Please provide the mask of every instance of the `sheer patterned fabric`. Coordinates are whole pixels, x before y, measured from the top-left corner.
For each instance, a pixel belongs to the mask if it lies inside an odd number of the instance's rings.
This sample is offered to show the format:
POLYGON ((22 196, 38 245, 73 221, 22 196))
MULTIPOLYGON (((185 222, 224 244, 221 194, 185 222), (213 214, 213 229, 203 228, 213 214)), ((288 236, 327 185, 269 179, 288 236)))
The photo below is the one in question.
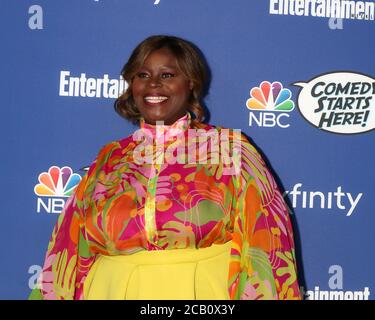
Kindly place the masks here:
MULTIPOLYGON (((206 163, 186 161, 192 153, 189 129, 198 129, 202 132, 217 131, 222 133, 224 129, 196 122, 187 114, 171 126, 164 126, 161 136, 156 128, 141 121, 141 128, 137 133, 118 141, 112 142, 103 147, 67 203, 55 226, 49 243, 41 278, 41 288, 33 290, 32 297, 46 299, 84 299, 83 284, 96 258, 100 255, 130 255, 142 251, 194 248, 203 248, 232 241, 227 286, 230 299, 300 299, 296 268, 293 235, 289 214, 281 193, 260 155, 242 134, 238 144, 231 134, 230 145, 237 144, 240 164, 238 173, 227 174, 225 163, 206 163), (147 137, 152 138, 155 148, 147 149, 147 137), (153 160, 140 163, 138 158, 143 159, 148 158, 153 160), (165 143, 158 143, 158 139, 163 139, 165 143), (175 155, 180 146, 179 155, 175 155), (162 155, 165 161, 159 161, 162 155)), ((209 139, 206 150, 212 150, 212 143, 209 139)))

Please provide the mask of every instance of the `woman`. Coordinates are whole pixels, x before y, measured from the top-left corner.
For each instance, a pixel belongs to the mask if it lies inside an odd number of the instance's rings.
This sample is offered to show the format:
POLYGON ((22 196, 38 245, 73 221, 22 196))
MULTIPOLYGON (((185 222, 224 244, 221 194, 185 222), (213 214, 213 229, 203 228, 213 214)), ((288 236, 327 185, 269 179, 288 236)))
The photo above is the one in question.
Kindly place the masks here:
POLYGON ((131 136, 108 144, 100 152, 67 204, 54 230, 49 244, 41 279, 41 288, 34 291, 31 297, 49 299, 299 299, 292 229, 286 206, 273 178, 258 153, 243 135, 203 123, 204 112, 201 103, 206 81, 206 68, 198 50, 189 41, 169 36, 151 36, 139 44, 122 70, 122 75, 130 87, 116 100, 115 109, 120 115, 140 125, 140 129, 131 136))

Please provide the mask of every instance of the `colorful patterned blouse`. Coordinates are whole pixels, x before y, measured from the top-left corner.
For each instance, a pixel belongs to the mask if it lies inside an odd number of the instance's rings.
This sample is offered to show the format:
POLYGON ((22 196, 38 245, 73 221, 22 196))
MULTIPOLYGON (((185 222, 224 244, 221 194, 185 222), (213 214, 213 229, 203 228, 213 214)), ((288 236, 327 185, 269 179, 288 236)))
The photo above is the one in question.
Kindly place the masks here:
MULTIPOLYGON (((190 131, 203 133, 214 132, 224 133, 229 130, 195 122, 188 114, 170 126, 163 126, 162 135, 156 128, 141 121, 141 128, 134 134, 122 140, 109 143, 102 149, 64 208, 53 231, 41 276, 41 288, 33 290, 30 298, 53 299, 83 299, 83 283, 97 255, 128 255, 144 250, 166 250, 184 248, 202 248, 232 240, 228 280, 229 295, 231 299, 300 299, 297 279, 293 235, 289 215, 281 193, 259 154, 243 135, 237 136, 231 129, 227 145, 233 152, 232 164, 221 161, 212 161, 220 144, 211 139, 197 145, 198 139, 190 138, 190 131), (155 148, 148 148, 147 140, 150 136, 155 148)), ((230 155, 224 147, 219 150, 219 160, 223 154, 230 155)))

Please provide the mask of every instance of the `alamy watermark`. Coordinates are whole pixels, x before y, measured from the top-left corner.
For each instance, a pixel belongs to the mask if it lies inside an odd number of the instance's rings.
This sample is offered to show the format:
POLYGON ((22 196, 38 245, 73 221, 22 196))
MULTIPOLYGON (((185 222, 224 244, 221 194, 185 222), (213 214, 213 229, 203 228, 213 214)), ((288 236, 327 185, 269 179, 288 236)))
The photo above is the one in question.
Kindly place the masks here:
POLYGON ((223 175, 235 175, 239 174, 241 165, 241 129, 221 129, 213 128, 208 130, 202 129, 191 129, 184 130, 180 128, 166 128, 163 121, 158 121, 153 129, 141 128, 135 131, 132 137, 134 141, 139 142, 133 152, 133 158, 135 163, 141 165, 145 163, 160 165, 165 163, 170 164, 200 164, 223 165, 223 175))

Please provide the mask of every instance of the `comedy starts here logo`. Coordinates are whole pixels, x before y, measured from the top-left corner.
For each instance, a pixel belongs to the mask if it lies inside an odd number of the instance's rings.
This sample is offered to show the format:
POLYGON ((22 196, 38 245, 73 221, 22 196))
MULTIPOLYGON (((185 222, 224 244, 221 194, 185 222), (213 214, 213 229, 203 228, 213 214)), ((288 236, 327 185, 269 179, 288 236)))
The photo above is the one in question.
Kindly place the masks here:
POLYGON ((338 71, 320 75, 306 82, 297 82, 293 84, 302 88, 298 96, 298 108, 304 118, 311 124, 319 129, 333 133, 346 134, 357 134, 366 132, 375 129, 375 79, 367 75, 355 72, 338 71))

